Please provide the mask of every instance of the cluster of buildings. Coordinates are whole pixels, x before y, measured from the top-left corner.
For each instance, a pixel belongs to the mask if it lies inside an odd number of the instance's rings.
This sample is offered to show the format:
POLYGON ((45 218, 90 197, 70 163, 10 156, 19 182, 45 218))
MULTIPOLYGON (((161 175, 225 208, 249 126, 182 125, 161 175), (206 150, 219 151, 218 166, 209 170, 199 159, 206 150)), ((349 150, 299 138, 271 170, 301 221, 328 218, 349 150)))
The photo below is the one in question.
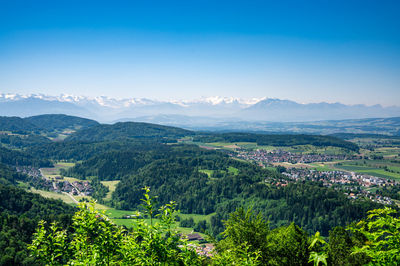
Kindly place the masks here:
POLYGON ((23 166, 17 166, 16 169, 17 172, 25 174, 30 177, 38 179, 38 178, 42 178, 42 175, 39 169, 33 167, 23 166))
POLYGON ((41 173, 40 169, 25 166, 23 167, 18 166, 20 167, 16 167, 17 172, 23 173, 30 177, 34 182, 30 182, 37 188, 55 192, 60 193, 64 192, 68 193, 72 195, 87 196, 91 195, 94 191, 93 187, 91 186, 90 182, 86 181, 75 181, 71 182, 63 179, 60 175, 53 178, 47 178, 41 173))
POLYGON ((74 182, 64 181, 56 182, 52 182, 53 187, 52 191, 53 190, 58 193, 64 192, 68 193, 72 195, 87 196, 91 195, 94 191, 92 187, 88 181, 72 181, 74 182))
POLYGON ((206 243, 206 244, 197 245, 187 244, 192 247, 195 248, 196 252, 198 255, 210 257, 214 255, 214 245, 210 243, 206 243))
POLYGON ((368 188, 374 186, 391 186, 400 184, 398 181, 372 176, 364 174, 358 174, 353 172, 341 171, 319 171, 311 169, 303 168, 290 168, 285 170, 283 174, 291 179, 296 180, 302 180, 319 181, 323 182, 325 186, 330 186, 334 184, 343 185, 362 187, 368 188))
MULTIPOLYGON (((363 198, 367 198, 373 201, 389 205, 393 204, 393 200, 388 197, 385 197, 372 193, 367 189, 371 187, 396 186, 400 185, 398 181, 362 174, 357 174, 353 172, 337 171, 320 171, 304 168, 291 168, 282 173, 282 174, 295 181, 302 180, 306 180, 319 182, 323 182, 323 186, 329 187, 336 185, 340 185, 351 192, 346 192, 349 198, 354 199, 363 198)), ((281 186, 286 183, 282 181, 277 185, 281 186)))
POLYGON ((278 150, 269 151, 257 149, 253 151, 239 150, 235 155, 235 157, 246 160, 252 160, 257 162, 266 163, 276 163, 280 162, 299 163, 325 162, 338 160, 355 159, 352 157, 350 159, 348 155, 340 154, 336 155, 320 154, 308 154, 294 153, 278 149, 278 150))
POLYGON ((345 192, 345 193, 350 199, 367 198, 371 200, 372 201, 386 205, 391 205, 394 203, 392 199, 389 197, 379 195, 371 193, 370 191, 364 190, 359 190, 361 191, 353 192, 345 192))
MULTIPOLYGON (((400 182, 384 178, 351 172, 343 171, 319 171, 307 168, 297 168, 293 167, 285 170, 282 174, 288 177, 290 180, 280 180, 273 183, 276 186, 286 186, 289 182, 294 181, 305 180, 318 182, 322 182, 324 186, 329 187, 338 185, 347 190, 346 194, 350 199, 367 198, 373 201, 384 204, 389 205, 393 204, 392 199, 375 194, 368 190, 371 187, 396 186, 400 185, 400 182)), ((294 164, 335 161, 340 160, 351 160, 358 159, 358 156, 340 154, 336 155, 320 154, 308 154, 294 153, 278 149, 273 151, 259 150, 249 151, 237 149, 235 153, 230 153, 230 156, 246 160, 256 161, 261 166, 276 163, 286 162, 294 164)))

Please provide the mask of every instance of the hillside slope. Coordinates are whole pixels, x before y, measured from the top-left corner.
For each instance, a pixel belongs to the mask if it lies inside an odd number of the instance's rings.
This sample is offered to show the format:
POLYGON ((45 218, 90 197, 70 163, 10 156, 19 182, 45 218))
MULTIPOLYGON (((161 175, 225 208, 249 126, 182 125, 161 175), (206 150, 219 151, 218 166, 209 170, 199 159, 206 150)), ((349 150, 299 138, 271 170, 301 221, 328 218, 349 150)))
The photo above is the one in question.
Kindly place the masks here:
POLYGON ((98 125, 100 124, 96 121, 92 120, 75 116, 71 116, 63 114, 44 114, 46 115, 41 115, 28 117, 23 119, 38 127, 50 131, 56 130, 61 131, 67 129, 80 129, 87 128, 98 125))
POLYGON ((85 141, 90 142, 107 141, 121 139, 144 139, 165 141, 167 142, 188 135, 195 134, 191 131, 178 128, 146 123, 128 122, 120 122, 112 125, 101 124, 87 129, 80 130, 65 139, 68 141, 85 141))

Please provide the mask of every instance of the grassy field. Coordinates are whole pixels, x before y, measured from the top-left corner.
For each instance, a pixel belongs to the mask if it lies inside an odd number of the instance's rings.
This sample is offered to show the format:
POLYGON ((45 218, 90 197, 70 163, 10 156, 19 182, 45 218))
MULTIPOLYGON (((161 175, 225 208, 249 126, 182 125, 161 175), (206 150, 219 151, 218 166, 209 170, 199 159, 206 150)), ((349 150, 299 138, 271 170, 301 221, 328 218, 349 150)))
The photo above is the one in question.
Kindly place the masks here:
POLYGON ((368 175, 386 178, 395 179, 400 179, 400 165, 397 163, 392 163, 386 160, 360 160, 354 161, 344 162, 339 164, 335 164, 336 168, 368 175))
MULTIPOLYGON (((214 173, 214 170, 206 169, 199 169, 199 172, 207 174, 210 179, 214 173)), ((237 168, 231 166, 229 167, 228 168, 228 172, 233 174, 236 175, 240 172, 239 171, 237 168)), ((227 171, 222 171, 225 172, 227 171)))
POLYGON ((75 163, 67 162, 59 162, 55 164, 55 167, 58 168, 69 168, 75 166, 75 163))
POLYGON ((316 170, 319 171, 334 171, 337 169, 335 169, 331 166, 329 164, 319 163, 311 163, 309 164, 308 164, 311 168, 316 170))
POLYGON ((236 175, 240 172, 239 171, 237 168, 230 166, 228 168, 228 172, 230 173, 234 173, 232 174, 236 175))
POLYGON ((186 219, 193 218, 194 222, 197 223, 200 221, 205 220, 208 222, 210 222, 211 217, 215 215, 215 213, 207 214, 209 215, 193 214, 187 214, 179 213, 178 216, 182 219, 186 219))
MULTIPOLYGON (((138 220, 134 219, 112 219, 116 224, 120 226, 124 226, 128 228, 130 228, 132 227, 134 222, 138 220)), ((183 234, 190 234, 194 232, 193 228, 180 227, 179 224, 179 222, 175 222, 173 228, 183 234)), ((203 238, 207 236, 206 235, 202 233, 198 232, 203 238)), ((153 219, 153 223, 156 223, 160 221, 157 219, 153 219)), ((150 219, 143 219, 148 223, 150 223, 150 219)))
POLYGON ((81 180, 76 178, 70 177, 63 177, 62 181, 63 180, 65 180, 70 182, 79 181, 83 181, 81 180))
POLYGON ((59 162, 53 165, 55 166, 51 168, 41 168, 41 171, 44 176, 48 178, 53 178, 57 176, 60 176, 60 169, 67 169, 74 166, 75 164, 76 163, 59 162))
POLYGON ((382 148, 377 148, 372 152, 370 153, 373 155, 386 157, 388 158, 395 157, 399 156, 400 152, 400 148, 396 147, 380 147, 382 148))
POLYGON ((118 210, 114 208, 109 207, 106 211, 106 213, 110 218, 117 219, 122 218, 129 215, 129 216, 134 214, 136 212, 134 211, 118 210))
POLYGON ((118 180, 114 180, 116 181, 101 181, 101 182, 104 186, 108 187, 109 191, 104 199, 105 201, 106 199, 106 201, 111 199, 112 194, 115 190, 117 185, 120 181, 118 180))
POLYGON ((211 177, 214 171, 214 170, 203 169, 199 169, 199 172, 204 173, 208 175, 208 177, 211 177))
POLYGON ((68 204, 72 204, 75 205, 75 203, 68 195, 54 192, 47 191, 34 189, 34 187, 27 191, 29 191, 33 193, 39 194, 44 197, 46 198, 55 199, 59 199, 63 201, 68 204))

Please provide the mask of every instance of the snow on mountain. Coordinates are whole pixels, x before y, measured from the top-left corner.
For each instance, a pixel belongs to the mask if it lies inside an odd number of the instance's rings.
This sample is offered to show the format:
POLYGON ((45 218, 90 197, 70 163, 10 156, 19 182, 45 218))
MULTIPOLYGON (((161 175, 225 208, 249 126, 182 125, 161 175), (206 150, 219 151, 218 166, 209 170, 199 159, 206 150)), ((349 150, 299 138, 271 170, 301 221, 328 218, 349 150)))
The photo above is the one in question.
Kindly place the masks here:
POLYGON ((192 100, 178 100, 162 101, 144 98, 130 98, 118 99, 106 96, 89 97, 66 94, 55 96, 40 94, 23 95, 12 93, 0 93, 0 115, 6 115, 27 116, 35 114, 58 113, 71 114, 96 119, 102 122, 115 120, 123 118, 136 118, 146 116, 174 115, 173 117, 178 118, 182 115, 186 116, 209 117, 221 119, 229 119, 236 118, 251 121, 269 121, 286 122, 360 118, 387 117, 400 116, 400 107, 382 107, 381 105, 367 106, 361 104, 357 105, 346 105, 339 103, 319 103, 303 104, 288 100, 273 99, 265 97, 261 98, 250 98, 246 99, 231 97, 204 97, 192 100))
POLYGON ((161 101, 144 98, 128 98, 118 99, 105 96, 98 96, 94 97, 80 96, 68 94, 62 94, 58 96, 53 96, 41 94, 34 94, 24 95, 7 93, 0 93, 0 101, 10 101, 19 100, 23 98, 33 98, 51 101, 69 102, 80 105, 90 103, 95 103, 101 106, 116 108, 123 108, 142 105, 157 105, 163 103, 169 103, 179 105, 183 107, 188 107, 195 104, 224 105, 237 104, 244 108, 264 100, 267 97, 246 99, 231 97, 222 97, 218 96, 208 97, 203 97, 199 99, 189 100, 181 100, 161 101))

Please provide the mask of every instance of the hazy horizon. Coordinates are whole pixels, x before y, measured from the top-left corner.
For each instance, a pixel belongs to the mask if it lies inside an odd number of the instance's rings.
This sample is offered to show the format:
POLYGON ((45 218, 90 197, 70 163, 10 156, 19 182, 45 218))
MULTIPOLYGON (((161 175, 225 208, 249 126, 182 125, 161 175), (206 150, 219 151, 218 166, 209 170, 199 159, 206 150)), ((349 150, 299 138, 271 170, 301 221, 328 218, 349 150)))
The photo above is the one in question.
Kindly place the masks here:
POLYGON ((319 101, 301 102, 291 99, 268 97, 269 96, 259 97, 244 97, 222 96, 218 95, 208 96, 202 96, 195 98, 171 98, 173 97, 162 99, 163 98, 141 97, 116 97, 105 95, 92 95, 92 96, 81 94, 74 94, 62 93, 57 95, 53 94, 39 93, 28 93, 24 94, 20 93, 0 92, 0 98, 2 97, 9 100, 13 100, 18 97, 27 98, 33 97, 38 99, 53 100, 69 101, 73 99, 77 101, 81 99, 96 100, 106 99, 119 101, 136 100, 147 100, 155 102, 178 103, 187 103, 206 102, 214 104, 237 101, 244 104, 251 105, 264 100, 270 100, 289 101, 304 105, 311 104, 319 104, 323 103, 332 104, 342 104, 350 106, 360 105, 371 106, 380 105, 383 107, 400 107, 400 104, 386 105, 378 103, 374 104, 365 104, 361 103, 347 104, 337 101, 319 101))
POLYGON ((349 105, 357 104, 390 106, 398 105, 400 98, 400 21, 397 17, 400 12, 400 4, 396 1, 309 1, 305 2, 291 1, 280 2, 264 1, 207 1, 197 2, 177 1, 133 2, 117 1, 112 4, 101 1, 12 1, 0 4, 0 93, 37 94, 55 95, 68 94, 94 97, 102 95, 114 98, 145 98, 161 100, 182 100, 216 96, 242 98, 269 98, 286 99, 300 103, 338 102, 349 105))

